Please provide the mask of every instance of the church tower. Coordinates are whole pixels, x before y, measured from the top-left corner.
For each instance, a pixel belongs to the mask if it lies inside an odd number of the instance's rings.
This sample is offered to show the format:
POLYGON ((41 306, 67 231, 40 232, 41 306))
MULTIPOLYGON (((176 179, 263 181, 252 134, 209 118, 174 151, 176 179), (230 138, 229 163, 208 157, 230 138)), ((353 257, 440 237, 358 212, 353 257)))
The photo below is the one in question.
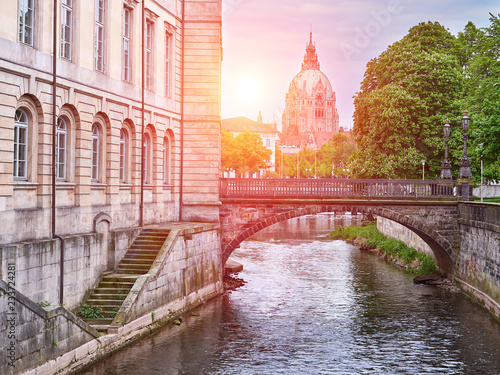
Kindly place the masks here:
POLYGON ((285 109, 282 119, 283 131, 281 143, 285 146, 307 147, 311 149, 319 149, 324 143, 328 142, 335 133, 339 132, 339 117, 336 106, 336 95, 328 78, 320 69, 320 65, 311 31, 309 43, 307 44, 301 71, 296 75, 290 84, 286 98, 285 109))

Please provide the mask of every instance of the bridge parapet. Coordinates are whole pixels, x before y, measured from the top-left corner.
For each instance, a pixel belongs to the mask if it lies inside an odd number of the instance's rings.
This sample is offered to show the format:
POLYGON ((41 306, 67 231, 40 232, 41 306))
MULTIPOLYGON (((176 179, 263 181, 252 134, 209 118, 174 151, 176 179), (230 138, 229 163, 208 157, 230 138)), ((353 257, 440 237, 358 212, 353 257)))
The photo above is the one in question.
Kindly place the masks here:
POLYGON ((221 198, 248 198, 252 197, 267 198, 353 198, 386 199, 390 198, 401 199, 457 199, 457 185, 455 181, 445 180, 383 180, 361 179, 245 179, 228 178, 220 180, 220 186, 219 193, 221 198))

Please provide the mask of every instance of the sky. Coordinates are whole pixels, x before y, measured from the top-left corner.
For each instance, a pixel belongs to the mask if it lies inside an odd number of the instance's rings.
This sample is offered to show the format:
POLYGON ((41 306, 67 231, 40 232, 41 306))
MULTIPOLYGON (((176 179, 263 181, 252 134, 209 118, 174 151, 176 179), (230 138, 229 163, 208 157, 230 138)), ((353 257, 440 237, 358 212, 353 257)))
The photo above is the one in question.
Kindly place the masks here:
POLYGON ((263 122, 271 122, 274 117, 280 126, 285 104, 285 98, 290 82, 300 71, 311 29, 321 68, 328 77, 336 93, 340 124, 345 128, 352 128, 353 97, 359 89, 368 61, 382 53, 390 45, 405 36, 410 28, 422 22, 437 21, 456 36, 470 20, 478 27, 489 27, 489 12, 497 16, 500 12, 500 1, 495 0, 279 0, 223 0, 223 51, 222 76, 222 118, 242 116, 257 120, 258 112, 262 111, 263 122))

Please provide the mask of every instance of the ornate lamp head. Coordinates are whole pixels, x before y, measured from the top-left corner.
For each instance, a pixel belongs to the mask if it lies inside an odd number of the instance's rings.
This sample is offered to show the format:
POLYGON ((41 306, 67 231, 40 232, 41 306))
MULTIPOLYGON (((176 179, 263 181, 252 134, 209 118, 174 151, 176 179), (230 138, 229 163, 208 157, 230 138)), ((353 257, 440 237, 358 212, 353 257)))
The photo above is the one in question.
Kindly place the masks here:
POLYGON ((462 118, 462 122, 463 132, 466 133, 467 133, 469 128, 470 122, 470 118, 467 111, 464 111, 464 116, 462 118))
POLYGON ((443 125, 443 130, 444 136, 445 138, 449 138, 451 133, 451 125, 449 123, 449 119, 446 119, 446 122, 444 126, 443 125))

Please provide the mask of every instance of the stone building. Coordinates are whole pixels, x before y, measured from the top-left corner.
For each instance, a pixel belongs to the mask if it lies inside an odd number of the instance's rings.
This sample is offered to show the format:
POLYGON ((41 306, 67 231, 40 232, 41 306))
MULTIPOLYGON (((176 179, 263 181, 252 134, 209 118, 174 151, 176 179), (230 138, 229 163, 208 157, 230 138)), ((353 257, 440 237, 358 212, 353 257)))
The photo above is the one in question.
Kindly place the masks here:
POLYGON ((309 42, 306 47, 306 51, 301 71, 295 76, 290 84, 286 97, 285 110, 282 117, 282 129, 281 146, 294 147, 307 147, 311 149, 319 149, 324 143, 328 142, 335 133, 339 132, 339 117, 336 106, 336 95, 328 78, 320 69, 320 65, 311 33, 309 42))
MULTIPOLYGON (((88 286, 95 282, 103 270, 112 268, 117 261, 110 240, 114 234, 147 225, 181 221, 218 222, 218 180, 220 168, 220 86, 221 48, 221 0, 55 0, 17 0, 3 2, 0 30, 0 258, 0 278, 5 279, 7 261, 16 261, 22 255, 11 251, 15 244, 42 244, 38 248, 41 253, 55 251, 57 241, 51 242, 56 237, 73 238, 105 234, 99 248, 100 258, 92 265, 76 264, 68 269, 68 283, 84 271, 88 286), (53 160, 53 135, 55 135, 55 156, 53 160)), ((37 298, 50 298, 56 286, 38 283, 37 298)), ((30 283, 45 276, 33 272, 30 283)), ((30 296, 29 287, 20 290, 30 296)), ((69 291, 78 294, 85 292, 79 289, 69 291)))
MULTIPOLYGON (((225 119, 222 119, 222 129, 226 131, 230 132, 236 136, 241 133, 247 131, 257 134, 262 138, 265 147, 272 151, 271 160, 267 169, 259 171, 258 175, 261 175, 267 171, 274 172, 275 170, 275 162, 276 144, 278 141, 278 135, 277 124, 275 120, 268 124, 263 122, 262 115, 260 111, 256 122, 244 116, 225 119)), ((235 177, 234 172, 231 172, 229 177, 235 177)))

